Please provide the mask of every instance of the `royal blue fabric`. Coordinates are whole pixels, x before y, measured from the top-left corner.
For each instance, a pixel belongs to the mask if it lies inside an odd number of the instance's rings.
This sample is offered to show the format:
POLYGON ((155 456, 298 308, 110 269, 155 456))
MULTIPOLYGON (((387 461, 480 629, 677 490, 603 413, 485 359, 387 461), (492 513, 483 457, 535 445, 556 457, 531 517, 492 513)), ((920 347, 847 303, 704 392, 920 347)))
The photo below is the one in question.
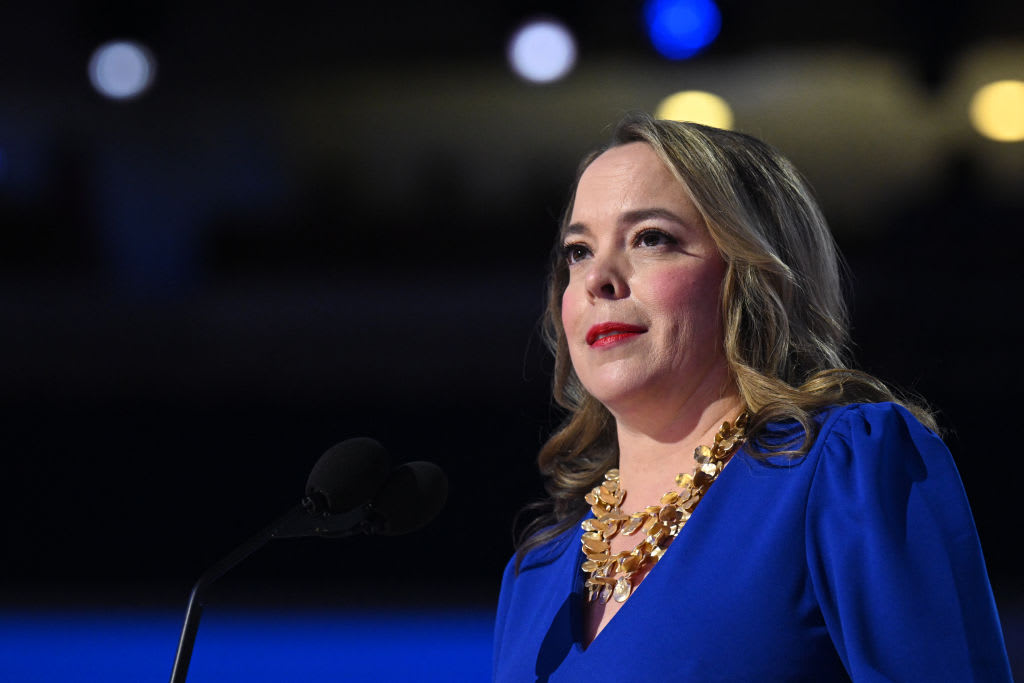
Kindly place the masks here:
MULTIPOLYGON (((1012 681, 1000 625, 977 534, 959 475, 945 445, 901 406, 882 403, 837 407, 821 415, 821 431, 809 454, 798 460, 750 457, 748 447, 734 456, 664 556, 588 648, 581 646, 582 575, 579 528, 573 529, 525 556, 518 577, 511 561, 504 574, 496 622, 493 672, 495 681, 589 681, 606 677, 618 681, 1012 681)), ((788 436, 784 428, 775 426, 776 436, 788 436)))

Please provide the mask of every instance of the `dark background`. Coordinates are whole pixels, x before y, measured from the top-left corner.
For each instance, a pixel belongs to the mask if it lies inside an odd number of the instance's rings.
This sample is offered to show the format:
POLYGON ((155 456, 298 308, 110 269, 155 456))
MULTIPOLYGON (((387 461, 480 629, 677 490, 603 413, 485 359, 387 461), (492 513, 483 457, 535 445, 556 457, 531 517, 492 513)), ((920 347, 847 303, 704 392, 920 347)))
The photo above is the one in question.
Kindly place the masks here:
POLYGON ((249 3, 29 3, 0 12, 0 419, 3 441, 3 599, 9 603, 129 602, 183 605, 190 585, 207 566, 297 501, 312 463, 332 443, 360 434, 378 438, 398 460, 436 460, 450 475, 450 504, 425 531, 399 539, 277 542, 249 560, 219 586, 223 596, 339 604, 416 600, 494 603, 517 509, 541 493, 533 463, 537 449, 559 417, 548 400, 549 361, 537 335, 547 254, 576 162, 629 109, 649 110, 674 90, 704 87, 728 99, 736 113, 736 126, 778 146, 810 177, 850 264, 857 359, 863 368, 926 397, 937 409, 969 494, 1004 621, 1023 586, 1017 560, 1021 466, 1014 444, 1018 418, 1023 146, 986 141, 971 129, 965 112, 973 89, 999 78, 1024 78, 1024 5, 1018 3, 763 2, 723 2, 723 33, 707 51, 686 63, 666 62, 646 42, 638 3, 463 3, 299 4, 256 9, 249 3), (518 81, 505 66, 504 43, 517 24, 542 12, 574 29, 580 49, 578 68, 560 83, 538 86, 518 81), (146 43, 159 61, 154 88, 132 102, 107 101, 90 89, 85 66, 96 45, 123 36, 146 43))

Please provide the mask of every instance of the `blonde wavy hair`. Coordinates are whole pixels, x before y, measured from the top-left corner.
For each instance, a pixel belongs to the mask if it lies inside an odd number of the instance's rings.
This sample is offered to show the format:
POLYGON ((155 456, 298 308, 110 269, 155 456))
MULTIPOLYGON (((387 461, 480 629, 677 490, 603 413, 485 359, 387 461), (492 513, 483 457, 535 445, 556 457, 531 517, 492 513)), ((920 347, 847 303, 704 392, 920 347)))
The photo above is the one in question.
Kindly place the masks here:
POLYGON ((571 220, 576 185, 588 165, 608 148, 638 142, 648 143, 688 192, 726 263, 721 303, 725 355, 735 384, 750 415, 748 434, 761 455, 806 455, 819 430, 814 415, 826 407, 857 402, 895 401, 907 406, 927 427, 937 430, 934 418, 922 404, 902 398, 877 378, 848 366, 849 320, 842 289, 841 260, 829 228, 805 180, 792 164, 769 145, 745 134, 695 124, 653 119, 645 114, 630 114, 617 125, 609 145, 586 156, 580 165, 551 260, 543 335, 554 356, 553 399, 568 412, 565 420, 539 451, 538 463, 549 499, 524 509, 540 513, 521 532, 517 559, 578 523, 588 508, 582 497, 619 461, 615 420, 606 408, 586 391, 573 370, 561 318, 561 298, 570 277, 559 239, 571 220), (795 421, 803 427, 796 442, 766 444, 759 438, 768 422, 795 421))

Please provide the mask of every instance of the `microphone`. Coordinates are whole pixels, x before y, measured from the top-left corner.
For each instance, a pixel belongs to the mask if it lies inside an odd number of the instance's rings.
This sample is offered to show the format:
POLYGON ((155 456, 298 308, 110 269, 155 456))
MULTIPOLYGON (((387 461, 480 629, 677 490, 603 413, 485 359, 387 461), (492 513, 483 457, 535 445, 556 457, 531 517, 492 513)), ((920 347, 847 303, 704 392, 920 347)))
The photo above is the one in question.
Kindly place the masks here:
POLYGON ((370 438, 362 437, 347 440, 332 447, 321 456, 312 469, 307 480, 303 505, 309 513, 316 514, 325 512, 334 514, 343 513, 368 501, 377 492, 387 476, 390 468, 390 456, 378 442, 370 438))
POLYGON ((402 535, 419 529, 435 518, 446 502, 448 487, 447 477, 437 465, 429 462, 418 461, 401 465, 392 471, 371 504, 378 517, 373 528, 374 533, 389 536, 402 535))
POLYGON ((390 457, 380 443, 368 438, 353 438, 337 444, 324 453, 314 466, 307 480, 305 498, 283 516, 223 558, 201 576, 192 589, 170 679, 171 683, 181 683, 185 681, 206 594, 212 583, 271 539, 317 535, 326 538, 343 538, 356 533, 398 535, 418 529, 435 517, 445 502, 447 491, 447 479, 438 466, 427 462, 408 463, 390 471, 390 457))
MULTIPOLYGON (((372 500, 356 509, 342 515, 325 515, 296 530, 295 536, 315 535, 326 538, 344 538, 357 534, 395 536, 411 532, 423 527, 439 513, 446 501, 448 489, 447 477, 437 465, 422 460, 401 465, 392 470, 372 500)), ((279 534, 291 534, 292 528, 283 529, 279 534)))
POLYGON ((273 538, 290 538, 321 535, 329 528, 334 532, 329 536, 337 538, 359 532, 369 532, 361 527, 366 515, 365 505, 381 487, 389 473, 391 458, 381 444, 369 437, 357 437, 334 445, 319 458, 308 476, 305 490, 306 494, 300 503, 264 531, 267 535, 260 545, 273 538))

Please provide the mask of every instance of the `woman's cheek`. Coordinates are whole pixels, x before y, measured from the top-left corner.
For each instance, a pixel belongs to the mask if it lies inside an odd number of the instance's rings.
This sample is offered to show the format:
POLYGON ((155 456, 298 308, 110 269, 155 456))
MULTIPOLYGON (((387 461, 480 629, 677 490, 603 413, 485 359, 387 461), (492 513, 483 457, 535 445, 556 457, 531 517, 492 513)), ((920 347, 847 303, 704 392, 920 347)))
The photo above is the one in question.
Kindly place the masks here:
POLYGON ((561 314, 562 324, 567 336, 571 336, 576 318, 576 313, 578 300, 578 296, 570 285, 564 291, 562 297, 561 314))
POLYGON ((692 314, 711 313, 717 317, 721 287, 724 274, 724 264, 717 262, 710 262, 684 269, 666 269, 659 272, 650 274, 648 291, 651 300, 661 311, 683 313, 688 312, 692 314))
POLYGON ((655 304, 657 308, 665 312, 682 312, 688 310, 701 299, 701 283, 697 282, 687 274, 682 274, 677 271, 663 273, 651 278, 648 291, 651 302, 655 304))

